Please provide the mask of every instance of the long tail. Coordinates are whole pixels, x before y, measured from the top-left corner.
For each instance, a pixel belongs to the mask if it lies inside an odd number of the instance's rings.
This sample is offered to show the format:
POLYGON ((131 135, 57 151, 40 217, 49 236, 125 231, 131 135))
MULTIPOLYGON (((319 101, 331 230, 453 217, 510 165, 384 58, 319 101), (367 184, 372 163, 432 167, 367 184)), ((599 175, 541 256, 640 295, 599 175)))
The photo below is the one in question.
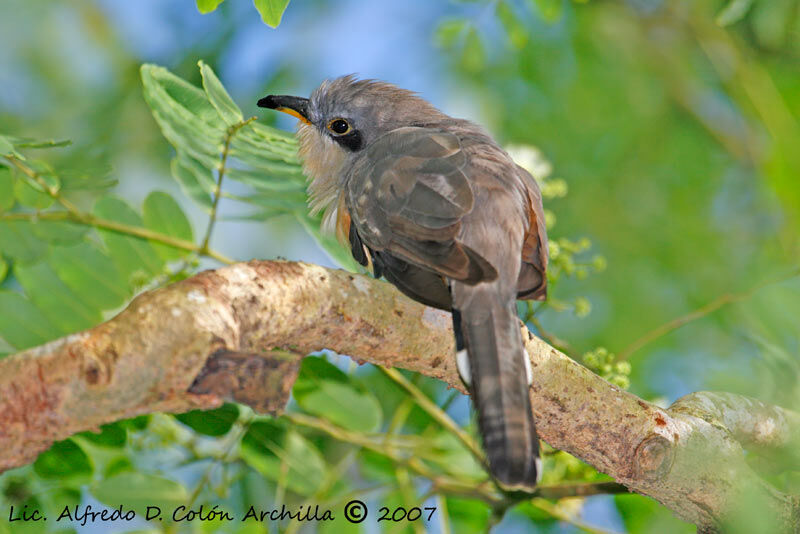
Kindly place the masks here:
MULTIPOLYGON (((457 288, 458 297, 454 301, 453 320, 458 352, 466 349, 469 368, 462 376, 469 384, 490 471, 497 482, 507 490, 531 491, 536 485, 540 474, 539 443, 535 428, 530 404, 528 371, 525 361, 528 357, 524 350, 513 298, 504 300, 492 285, 481 284, 477 286, 461 286, 457 288)), ((460 372, 464 361, 462 351, 458 356, 461 361, 460 372)))

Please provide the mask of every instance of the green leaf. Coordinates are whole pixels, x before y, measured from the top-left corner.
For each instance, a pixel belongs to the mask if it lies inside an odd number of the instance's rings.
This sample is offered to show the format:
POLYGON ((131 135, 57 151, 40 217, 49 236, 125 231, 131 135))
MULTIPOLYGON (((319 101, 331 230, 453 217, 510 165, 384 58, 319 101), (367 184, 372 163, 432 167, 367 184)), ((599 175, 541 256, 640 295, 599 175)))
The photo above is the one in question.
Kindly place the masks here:
POLYGON ((36 177, 30 176, 24 172, 20 172, 18 176, 24 181, 28 183, 32 188, 43 193, 47 193, 48 189, 53 192, 59 191, 61 187, 60 181, 51 165, 41 160, 30 160, 27 165, 35 172, 36 177))
POLYGON ((241 171, 253 175, 252 181, 263 181, 292 182, 299 186, 306 187, 306 179, 300 166, 299 161, 284 157, 282 154, 270 152, 268 142, 261 141, 261 145, 244 142, 247 128, 244 128, 233 140, 228 157, 234 161, 234 165, 228 165, 227 172, 234 171, 241 171))
POLYGON ((72 144, 71 140, 63 140, 57 141, 53 139, 45 141, 37 141, 34 139, 22 137, 11 137, 9 138, 17 148, 45 149, 65 147, 72 144))
MULTIPOLYGON (((189 241, 194 240, 191 225, 177 202, 167 193, 155 191, 151 193, 145 200, 143 207, 143 215, 145 227, 168 236, 189 241)), ((189 253, 185 250, 159 243, 153 243, 153 246, 162 258, 169 260, 179 259, 189 253)))
POLYGON ((434 37, 436 42, 440 47, 448 49, 454 47, 469 25, 468 21, 463 19, 451 19, 441 22, 435 31, 434 37))
POLYGON ((727 26, 735 23, 742 19, 748 12, 752 6, 754 0, 732 0, 716 15, 716 23, 721 26, 727 26))
POLYGON ((145 64, 140 68, 144 89, 145 97, 149 104, 151 98, 160 106, 166 106, 165 110, 177 113, 187 112, 212 125, 223 126, 217 111, 210 103, 204 91, 170 72, 166 68, 151 64, 145 64))
POLYGON ((0 336, 19 351, 42 344, 58 336, 59 332, 57 328, 50 323, 49 319, 25 297, 18 293, 7 291, 0 291, 0 336))
POLYGON ((257 171, 238 169, 228 169, 226 176, 231 179, 248 185, 262 192, 291 192, 304 194, 306 187, 302 182, 291 175, 284 175, 266 174, 261 171, 257 171))
POLYGON ((102 430, 98 433, 88 431, 78 434, 82 438, 94 444, 112 448, 122 448, 127 442, 127 430, 124 425, 117 422, 100 426, 102 430))
MULTIPOLYGON (((316 530, 317 534, 360 534, 366 531, 364 523, 352 523, 348 521, 320 521, 316 530)), ((397 533, 412 532, 414 531, 410 527, 406 530, 397 529, 397 533)), ((423 532, 422 528, 419 532, 423 532)))
POLYGON ((164 68, 151 65, 144 65, 141 70, 145 100, 151 108, 153 115, 164 135, 179 152, 187 153, 210 169, 216 167, 226 131, 226 125, 215 108, 209 101, 205 92, 174 75, 164 68))
POLYGON ((0 213, 10 209, 15 205, 14 182, 13 174, 10 169, 4 166, 0 166, 0 213))
POLYGON ((46 243, 37 238, 33 231, 33 225, 30 221, 22 220, 10 220, 8 221, 0 221, 0 249, 4 255, 8 256, 22 263, 27 263, 34 262, 46 252, 46 243))
POLYGON ((217 8, 224 0, 196 0, 198 11, 202 14, 207 14, 212 12, 216 10, 217 8))
POLYGON ((60 280, 50 266, 45 261, 33 264, 15 266, 14 273, 30 299, 62 334, 70 333, 88 328, 98 323, 102 320, 99 310, 91 308, 81 297, 80 292, 73 292, 60 280))
POLYGON ((534 1, 543 20, 549 23, 555 22, 561 18, 563 7, 562 0, 534 0, 534 1))
POLYGON ((525 26, 520 22, 518 17, 511 7, 507 2, 502 1, 497 4, 497 16, 504 28, 512 45, 518 49, 522 49, 527 43, 529 39, 529 33, 525 26))
POLYGON ((349 250, 339 243, 334 236, 322 233, 320 226, 320 217, 312 217, 305 211, 299 211, 295 213, 297 219, 308 233, 316 240, 336 263, 343 268, 354 272, 358 272, 360 267, 353 258, 349 250))
POLYGON ((463 68, 467 71, 472 73, 476 73, 483 69, 486 61, 485 52, 480 36, 475 28, 471 27, 467 32, 465 39, 460 61, 463 68))
POLYGON ((247 221, 251 222, 256 221, 265 221, 287 214, 286 210, 276 209, 267 209, 241 215, 224 216, 217 219, 221 221, 240 222, 247 221))
POLYGON ((0 156, 12 156, 24 161, 25 157, 21 154, 15 150, 14 145, 9 137, 0 135, 0 156))
POLYGON ((183 152, 200 162, 205 168, 214 169, 218 165, 224 132, 215 130, 195 117, 191 119, 185 120, 178 114, 171 116, 166 116, 154 108, 153 114, 164 135, 175 148, 178 153, 183 152), (212 134, 218 134, 215 138, 212 134))
POLYGON ((85 452, 71 439, 53 443, 50 449, 40 454, 33 466, 36 473, 43 478, 61 479, 79 476, 83 477, 92 475, 93 467, 91 461, 85 452))
POLYGON ((0 283, 2 283, 5 279, 8 274, 9 270, 9 266, 7 262, 0 256, 0 283))
POLYGON ((61 191, 65 193, 84 191, 99 193, 116 185, 118 181, 112 174, 114 170, 111 164, 111 156, 107 148, 100 145, 92 145, 84 147, 79 147, 70 151, 58 160, 57 176, 61 183, 61 191))
POLYGON ((298 144, 296 137, 291 133, 257 122, 252 122, 244 129, 240 133, 236 140, 242 139, 249 142, 255 146, 264 146, 272 152, 281 154, 286 158, 285 161, 298 164, 297 152, 298 144))
POLYGON ((235 138, 229 151, 230 157, 235 158, 257 170, 263 171, 269 174, 276 174, 294 177, 298 182, 303 182, 301 169, 298 160, 293 160, 287 161, 280 155, 270 153, 268 144, 251 144, 244 142, 236 142, 239 140, 235 138))
POLYGON ((146 429, 150 422, 151 418, 150 414, 145 414, 128 419, 120 421, 120 425, 121 424, 136 431, 140 431, 146 429))
POLYGON ((477 462, 469 450, 452 433, 445 431, 441 431, 434 436, 429 436, 429 451, 431 455, 431 460, 439 464, 443 470, 462 478, 478 481, 485 478, 485 471, 481 465, 477 462))
POLYGON ((110 175, 113 170, 111 166, 102 162, 94 162, 88 161, 92 154, 86 154, 83 160, 79 159, 80 153, 72 155, 75 159, 81 162, 80 167, 72 168, 63 166, 59 168, 59 177, 61 181, 62 191, 74 192, 79 191, 88 191, 97 193, 102 192, 111 188, 118 184, 118 180, 110 175))
POLYGON ((201 72, 203 86, 209 101, 214 107, 225 122, 230 126, 243 122, 243 116, 241 111, 229 95, 216 75, 210 67, 202 61, 197 62, 201 72))
POLYGON ((396 483, 397 471, 397 466, 396 462, 380 453, 367 449, 360 451, 359 473, 368 480, 389 483, 396 483))
POLYGON ((34 235, 46 242, 56 244, 67 245, 76 243, 81 241, 89 230, 89 226, 64 220, 53 220, 40 219, 31 222, 31 229, 34 235))
POLYGON ((10 140, 5 136, 0 135, 0 156, 6 156, 14 154, 14 147, 10 140))
MULTIPOLYGON (((227 133, 222 116, 227 121, 241 121, 241 113, 209 67, 200 62, 205 88, 203 92, 160 67, 145 64, 141 69, 146 99, 163 133, 176 149, 177 156, 172 163, 172 173, 187 194, 207 209, 212 205, 211 198, 216 189, 215 174, 219 166, 221 153, 227 133)), ((297 142, 291 135, 268 126, 252 122, 238 130, 230 140, 226 177, 246 184, 259 191, 254 195, 228 196, 265 208, 263 212, 247 217, 261 219, 281 213, 293 212, 304 227, 340 265, 351 270, 359 269, 347 250, 338 243, 333 236, 322 235, 319 228, 320 217, 309 217, 304 189, 306 184, 297 156, 297 142)))
POLYGON ((96 499, 112 508, 123 505, 134 510, 138 515, 143 515, 146 510, 147 506, 158 506, 163 510, 172 510, 182 505, 186 505, 190 497, 188 492, 184 486, 175 481, 154 475, 137 472, 122 472, 99 482, 90 487, 89 491, 96 499))
POLYGON ((108 478, 124 472, 131 472, 136 470, 129 458, 123 456, 109 462, 106 466, 103 473, 103 478, 108 478))
POLYGON ((40 186, 38 189, 34 187, 26 180, 16 180, 14 184, 14 196, 21 205, 30 207, 39 210, 43 210, 51 206, 56 201, 53 197, 46 193, 42 192, 40 186))
POLYGON ((173 158, 171 165, 171 171, 173 176, 178 182, 185 193, 191 198, 202 206, 210 210, 213 205, 211 196, 216 186, 210 170, 204 167, 200 162, 188 155, 179 151, 177 157, 173 158))
POLYGON ((449 522, 453 532, 458 532, 459 534, 484 533, 489 531, 490 508, 483 502, 476 500, 466 499, 455 497, 447 497, 446 499, 449 522))
POLYGON ((252 425, 243 439, 240 454, 243 461, 266 477, 274 481, 285 480, 286 487, 294 492, 305 496, 312 495, 324 479, 327 469, 324 459, 317 448, 301 435, 292 429, 287 429, 274 421, 258 421, 252 425))
POLYGON ((614 501, 625 526, 626 532, 633 534, 688 534, 696 532, 695 527, 676 518, 669 510, 650 499, 641 495, 632 494, 628 495, 614 495, 614 501))
POLYGON ((132 290, 110 258, 95 245, 87 241, 70 247, 53 247, 50 251, 50 262, 61 280, 71 289, 78 294, 90 306, 99 310, 110 310, 121 306, 128 298, 132 290))
MULTIPOLYGON (((178 153, 172 164, 172 173, 188 196, 209 210, 217 185, 216 176, 221 158, 221 154, 228 132, 222 125, 239 123, 242 119, 241 111, 231 99, 211 69, 201 62, 199 66, 203 77, 205 103, 201 105, 196 102, 198 98, 197 89, 178 84, 177 78, 163 69, 151 66, 142 69, 146 97, 164 134, 175 147, 178 153), (211 127, 198 122, 210 106, 215 111, 211 127), (181 89, 170 92, 163 88, 164 80, 181 89), (192 101, 191 105, 185 103, 186 99, 192 101)), ((251 198, 245 195, 246 201, 260 205, 264 202, 278 207, 284 212, 305 207, 305 182, 296 153, 297 143, 290 134, 256 123, 251 123, 237 130, 229 141, 228 162, 225 177, 244 183, 263 193, 268 193, 269 197, 251 198)))
POLYGON ((177 420, 193 429, 196 432, 210 436, 221 436, 226 434, 230 429, 239 416, 239 408, 234 404, 226 403, 222 407, 212 410, 195 410, 181 414, 173 415, 177 420))
MULTIPOLYGON (((408 399, 408 392, 393 381, 383 373, 374 368, 366 367, 365 372, 370 382, 371 390, 380 392, 378 399, 381 404, 383 413, 394 413, 402 403, 408 399)), ((415 406, 408 415, 404 427, 408 431, 422 432, 435 422, 427 412, 415 406)), ((422 378, 416 385, 424 394, 433 399, 439 398, 445 392, 441 382, 431 379, 422 378)))
MULTIPOLYGON (((42 514, 49 516, 52 514, 56 517, 64 510, 64 507, 71 507, 74 511, 74 506, 82 504, 82 493, 80 488, 80 484, 75 483, 78 481, 60 481, 54 483, 52 491, 47 494, 49 505, 42 514)), ((57 529, 58 534, 77 534, 76 531, 57 529)))
POLYGON ((324 359, 317 357, 308 357, 303 360, 299 374, 293 389, 293 395, 298 404, 307 412, 326 418, 335 424, 349 429, 364 432, 374 432, 380 427, 382 416, 381 408, 376 398, 369 392, 357 387, 346 374, 324 359))
MULTIPOLYGON (((165 263, 156 252, 152 245, 144 239, 106 230, 98 230, 115 264, 124 277, 126 281, 130 281, 133 275, 148 278, 161 272, 165 263)), ((123 201, 115 197, 102 197, 96 204, 93 211, 96 216, 136 227, 142 227, 142 219, 132 208, 123 201)))
POLYGON ((273 28, 277 28, 281 21, 284 12, 288 5, 289 0, 254 0, 254 5, 261 15, 262 21, 269 26, 273 28))
POLYGON ((274 193, 259 193, 243 196, 229 194, 227 197, 243 202, 273 210, 277 213, 293 213, 294 211, 306 209, 306 193, 303 191, 296 191, 293 193, 288 192, 274 193))

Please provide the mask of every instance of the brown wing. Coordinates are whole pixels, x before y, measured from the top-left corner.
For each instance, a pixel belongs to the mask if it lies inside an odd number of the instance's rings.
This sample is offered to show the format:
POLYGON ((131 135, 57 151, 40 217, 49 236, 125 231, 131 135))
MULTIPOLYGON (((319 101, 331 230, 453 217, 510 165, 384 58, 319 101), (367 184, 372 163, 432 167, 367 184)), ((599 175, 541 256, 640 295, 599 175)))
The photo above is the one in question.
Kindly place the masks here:
POLYGON ((546 270, 548 262, 548 242, 541 193, 538 185, 533 177, 522 167, 517 166, 519 179, 525 186, 528 196, 528 208, 529 226, 525 236, 522 252, 522 264, 517 286, 518 293, 517 298, 525 300, 545 300, 547 291, 547 285, 546 270))
POLYGON ((498 273, 483 257, 456 239, 463 217, 473 209, 474 196, 465 172, 468 162, 457 136, 444 131, 426 128, 408 127, 389 132, 371 144, 354 164, 346 180, 346 202, 358 237, 364 246, 380 255, 391 255, 442 276, 472 284, 495 279, 498 273))

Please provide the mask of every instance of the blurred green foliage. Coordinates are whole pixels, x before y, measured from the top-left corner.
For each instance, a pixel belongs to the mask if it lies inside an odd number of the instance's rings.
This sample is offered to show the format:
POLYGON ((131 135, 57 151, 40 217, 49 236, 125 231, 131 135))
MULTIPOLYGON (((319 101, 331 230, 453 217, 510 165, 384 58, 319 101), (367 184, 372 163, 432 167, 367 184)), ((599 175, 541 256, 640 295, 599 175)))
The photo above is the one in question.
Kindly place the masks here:
MULTIPOLYGON (((273 28, 277 28, 280 23, 284 12, 288 6, 289 0, 253 0, 255 8, 257 9, 264 23, 273 28)), ((196 0, 197 8, 201 13, 206 14, 215 11, 224 0, 196 0)))
MULTIPOLYGON (((442 52, 451 78, 497 136, 542 184, 551 243, 550 299, 544 304, 520 304, 520 316, 538 333, 610 381, 647 399, 669 399, 696 389, 726 389, 792 408, 800 408, 800 285, 797 278, 800 208, 800 2, 789 0, 571 2, 556 0, 446 2, 437 14, 431 39, 442 52)), ((140 62, 95 2, 74 0, 53 11, 47 2, 13 2, 0 15, 32 34, 9 47, 43 102, 41 110, 0 107, 0 356, 97 324, 120 310, 136 293, 188 276, 203 267, 230 260, 212 246, 221 203, 235 203, 242 225, 300 223, 342 267, 355 268, 348 252, 319 232, 318 221, 306 214, 304 184, 291 135, 246 117, 212 70, 237 32, 227 2, 196 0, 199 12, 223 11, 222 25, 203 42, 183 50, 168 69, 140 62), (96 52, 110 79, 98 84, 42 42, 61 26, 59 15, 67 12, 96 52), (152 176, 140 201, 132 201, 123 169, 135 160, 152 176)), ((412 387, 441 405, 441 412, 423 408, 398 381, 368 365, 358 368, 334 354, 306 358, 286 417, 272 419, 231 404, 209 412, 145 416, 72 437, 53 446, 33 464, 0 475, 0 505, 39 507, 50 515, 90 497, 110 506, 182 503, 218 505, 241 517, 249 505, 323 503, 332 509, 352 498, 373 499, 382 506, 437 506, 445 532, 482 532, 492 524, 512 533, 521 521, 542 531, 593 530, 580 521, 585 499, 498 501, 466 442, 439 421, 454 418, 474 437, 461 396, 424 377, 405 374, 412 387)), ((689 532, 694 530, 645 497, 621 495, 612 498, 616 525, 632 533, 689 532)), ((544 486, 603 481, 607 478, 566 453, 546 449, 544 486)), ((780 490, 798 492, 797 467, 784 462, 765 470, 765 477, 780 490)), ((288 0, 254 1, 265 24, 278 26, 288 0)), ((238 524, 173 525, 167 522, 150 527, 170 531, 237 531, 238 524)), ((742 506, 742 529, 759 530, 757 503, 742 506)), ((37 523, 11 526, 0 515, 0 532, 40 532, 37 523)), ((272 531, 272 525, 247 525, 243 531, 272 531)), ((258 252, 263 258, 282 253, 277 248, 258 252)), ((288 533, 303 527, 296 522, 283 525, 288 533)), ((292 80, 291 64, 277 75, 292 80)))

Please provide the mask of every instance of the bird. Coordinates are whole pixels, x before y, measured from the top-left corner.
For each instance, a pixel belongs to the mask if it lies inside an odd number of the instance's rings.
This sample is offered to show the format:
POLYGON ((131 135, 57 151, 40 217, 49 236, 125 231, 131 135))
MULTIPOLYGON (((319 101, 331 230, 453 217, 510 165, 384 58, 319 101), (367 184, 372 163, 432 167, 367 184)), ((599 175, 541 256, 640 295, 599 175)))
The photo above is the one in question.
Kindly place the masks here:
POLYGON ((504 491, 533 491, 542 476, 539 446, 529 394, 532 377, 530 361, 525 351, 515 301, 546 299, 548 246, 541 192, 536 180, 510 157, 484 128, 473 122, 446 115, 416 93, 382 81, 349 75, 323 81, 308 98, 285 95, 268 95, 258 101, 258 106, 283 112, 298 118, 299 156, 306 179, 311 213, 322 213, 322 230, 334 233, 363 267, 371 266, 375 278, 383 277, 411 299, 452 313, 458 373, 470 392, 489 473, 504 491))

